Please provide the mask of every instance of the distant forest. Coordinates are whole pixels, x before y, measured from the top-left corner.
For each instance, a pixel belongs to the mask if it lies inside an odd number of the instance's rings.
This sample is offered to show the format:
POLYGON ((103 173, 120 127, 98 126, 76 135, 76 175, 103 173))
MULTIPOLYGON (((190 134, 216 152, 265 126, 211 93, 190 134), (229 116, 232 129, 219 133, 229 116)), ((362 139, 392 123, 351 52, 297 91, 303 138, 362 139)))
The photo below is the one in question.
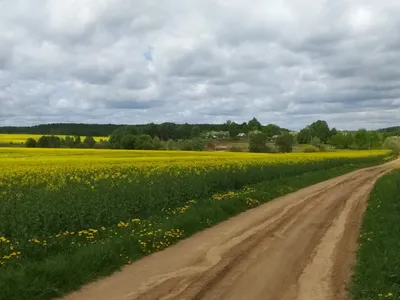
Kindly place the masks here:
POLYGON ((400 133, 400 126, 394 126, 396 127, 391 127, 379 129, 377 130, 378 132, 387 133, 400 133))
MULTIPOLYGON (((29 134, 52 135, 88 136, 110 136, 116 129, 124 127, 129 127, 131 131, 135 132, 138 134, 147 134, 153 137, 157 136, 163 140, 167 140, 171 139, 175 140, 180 139, 187 139, 192 137, 193 128, 200 129, 200 132, 221 131, 229 131, 234 136, 240 133, 248 133, 250 124, 245 122, 240 124, 229 122, 222 124, 179 124, 168 122, 160 124, 148 123, 150 124, 132 125, 100 124, 87 124, 65 123, 47 124, 23 127, 19 126, 0 127, 0 134, 29 134)), ((270 124, 269 126, 274 128, 280 128, 277 126, 270 124)))
MULTIPOLYGON (((31 126, 12 126, 0 127, 0 133, 5 134, 29 134, 52 135, 90 136, 109 136, 117 129, 124 126, 134 127, 139 132, 143 134, 148 134, 153 137, 158 136, 162 139, 166 140, 171 139, 181 139, 190 138, 193 127, 199 127, 201 132, 210 131, 231 131, 232 136, 241 132, 248 133, 249 129, 248 123, 244 123, 238 124, 234 122, 229 122, 222 124, 179 124, 167 122, 168 123, 156 124, 152 123, 139 125, 96 124, 62 123, 46 124, 31 126)), ((400 126, 377 129, 376 132, 397 134, 400 133, 400 126)), ((266 126, 274 128, 280 127, 270 124, 266 126)))
POLYGON ((394 136, 400 136, 400 127, 392 127, 375 130, 360 129, 356 131, 339 131, 335 128, 330 128, 327 122, 323 120, 316 121, 297 132, 291 132, 274 124, 262 125, 255 117, 247 122, 237 123, 229 120, 223 124, 179 124, 168 122, 160 124, 153 123, 138 125, 92 124, 59 123, 20 127, 0 127, 0 134, 28 134, 43 135, 39 140, 28 138, 25 143, 25 147, 56 148, 62 147, 73 148, 102 148, 156 150, 164 149, 173 150, 202 151, 205 147, 207 140, 213 139, 248 140, 249 152, 291 152, 294 143, 309 145, 308 152, 315 151, 326 151, 325 145, 330 145, 337 149, 379 149, 387 142, 387 138, 394 136), (109 136, 109 140, 97 142, 93 137, 105 137, 109 136), (276 144, 274 149, 268 147, 267 142, 276 144), (81 136, 85 137, 82 142, 81 136), (67 137, 58 137, 62 135, 67 137))
POLYGON ((56 123, 52 124, 46 124, 31 126, 15 126, 0 127, 0 133, 5 134, 29 134, 52 135, 61 135, 84 136, 108 136, 112 134, 112 132, 123 125, 109 124, 88 124, 66 123, 56 123))

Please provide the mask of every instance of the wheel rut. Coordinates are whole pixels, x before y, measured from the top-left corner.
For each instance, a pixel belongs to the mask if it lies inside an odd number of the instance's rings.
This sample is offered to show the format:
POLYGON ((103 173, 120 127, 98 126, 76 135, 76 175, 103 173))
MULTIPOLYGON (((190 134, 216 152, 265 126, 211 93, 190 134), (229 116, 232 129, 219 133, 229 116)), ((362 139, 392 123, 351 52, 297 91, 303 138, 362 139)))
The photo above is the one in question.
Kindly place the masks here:
POLYGON ((354 261, 354 253, 357 248, 357 240, 360 224, 370 190, 378 178, 398 164, 396 161, 379 166, 356 171, 285 196, 248 211, 201 232, 167 249, 144 258, 126 267, 121 271, 111 276, 90 284, 64 299, 151 300, 219 299, 240 300, 246 299, 321 300, 347 299, 346 286, 349 279, 351 266, 354 261))

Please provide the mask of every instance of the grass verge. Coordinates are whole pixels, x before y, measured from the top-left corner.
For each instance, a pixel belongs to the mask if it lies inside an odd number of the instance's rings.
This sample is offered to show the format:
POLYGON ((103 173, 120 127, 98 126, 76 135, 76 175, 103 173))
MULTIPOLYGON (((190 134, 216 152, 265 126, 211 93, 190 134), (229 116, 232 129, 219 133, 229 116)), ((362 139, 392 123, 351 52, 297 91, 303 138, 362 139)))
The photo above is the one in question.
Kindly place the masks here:
MULTIPOLYGON (((283 177, 250 185, 240 189, 213 195, 210 199, 190 200, 184 205, 173 209, 166 209, 158 214, 142 220, 136 219, 122 221, 113 227, 83 230, 79 232, 65 232, 44 240, 32 239, 29 251, 35 259, 26 257, 23 261, 5 265, 0 270, 0 299, 17 299, 21 300, 30 299, 49 299, 60 296, 78 288, 85 283, 111 273, 124 265, 155 251, 159 251, 178 241, 206 228, 216 224, 242 212, 278 197, 308 186, 346 173, 361 168, 377 164, 377 161, 364 162, 356 164, 349 164, 322 170, 318 170, 291 177, 283 177), (47 257, 44 249, 51 247, 60 247, 58 254, 47 257), (43 251, 43 259, 37 259, 43 251)), ((11 241, 0 241, 0 247, 10 247, 10 256, 17 255, 11 241)))
POLYGON ((355 267, 350 290, 353 299, 358 300, 400 299, 400 170, 398 169, 384 176, 378 180, 370 195, 367 209, 364 218, 360 234, 359 241, 360 247, 357 254, 357 262, 355 267))

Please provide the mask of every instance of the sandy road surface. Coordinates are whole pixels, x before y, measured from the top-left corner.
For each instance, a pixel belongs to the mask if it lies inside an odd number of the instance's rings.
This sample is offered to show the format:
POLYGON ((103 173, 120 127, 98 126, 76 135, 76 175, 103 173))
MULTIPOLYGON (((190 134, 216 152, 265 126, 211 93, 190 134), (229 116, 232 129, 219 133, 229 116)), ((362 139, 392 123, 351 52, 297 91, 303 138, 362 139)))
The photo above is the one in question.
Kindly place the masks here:
POLYGON ((199 233, 163 251, 144 258, 126 267, 112 276, 91 284, 65 298, 69 300, 85 299, 107 300, 202 299, 263 300, 274 299, 293 300, 335 300, 346 299, 346 283, 350 276, 349 267, 353 262, 360 222, 365 206, 367 197, 376 179, 400 162, 396 161, 379 166, 358 171, 306 188, 263 205, 232 218, 212 228, 199 233))

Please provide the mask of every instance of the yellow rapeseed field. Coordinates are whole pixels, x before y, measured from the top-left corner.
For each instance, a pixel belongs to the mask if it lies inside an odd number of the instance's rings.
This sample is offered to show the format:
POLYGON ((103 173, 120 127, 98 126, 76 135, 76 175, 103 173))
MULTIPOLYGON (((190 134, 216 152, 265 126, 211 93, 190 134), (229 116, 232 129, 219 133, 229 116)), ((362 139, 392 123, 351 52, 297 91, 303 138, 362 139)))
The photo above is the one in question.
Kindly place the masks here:
MULTIPOLYGON (((51 187, 55 181, 59 184, 65 182, 65 174, 75 174, 69 178, 80 178, 84 176, 88 185, 93 186, 97 180, 107 177, 118 178, 125 175, 123 170, 130 170, 134 169, 138 172, 144 171, 148 174, 155 172, 168 172, 173 169, 178 176, 181 172, 180 168, 185 173, 189 170, 196 173, 203 172, 212 169, 221 169, 234 167, 243 168, 253 165, 266 166, 266 165, 293 164, 312 162, 324 160, 372 157, 389 154, 388 150, 308 153, 276 154, 259 154, 224 152, 195 152, 173 151, 155 151, 139 150, 135 151, 119 150, 63 149, 17 148, 0 148, 0 178, 7 178, 8 184, 16 177, 20 177, 19 184, 28 185, 48 182, 51 187), (87 178, 88 173, 92 175, 87 178)), ((5 184, 0 181, 0 187, 5 184)))
MULTIPOLYGON (((36 141, 43 135, 37 134, 0 134, 0 144, 24 144, 25 142, 28 138, 32 138, 36 140, 36 141)), ((108 137, 94 137, 95 141, 98 142, 102 141, 106 141, 110 138, 108 137)), ((65 138, 67 136, 63 135, 56 135, 61 138, 65 138)), ((84 138, 83 136, 82 139, 84 138)))
MULTIPOLYGON (((226 153, 204 152, 100 150, 80 149, 0 148, 0 291, 10 299, 15 296, 15 289, 24 290, 22 299, 41 298, 44 289, 49 299, 59 295, 53 291, 69 289, 77 284, 64 283, 59 274, 75 274, 76 268, 84 270, 77 282, 83 282, 94 274, 100 274, 103 269, 114 269, 143 255, 166 248, 184 237, 246 209, 258 206, 264 201, 251 186, 256 183, 262 184, 271 195, 280 195, 294 188, 282 186, 290 178, 316 177, 313 172, 329 174, 330 170, 345 166, 349 169, 381 163, 391 157, 389 151, 364 151, 279 154, 226 153), (19 277, 25 267, 32 278, 19 277), (18 288, 9 285, 13 281, 18 288)), ((308 179, 304 184, 311 184, 312 180, 308 179)))

